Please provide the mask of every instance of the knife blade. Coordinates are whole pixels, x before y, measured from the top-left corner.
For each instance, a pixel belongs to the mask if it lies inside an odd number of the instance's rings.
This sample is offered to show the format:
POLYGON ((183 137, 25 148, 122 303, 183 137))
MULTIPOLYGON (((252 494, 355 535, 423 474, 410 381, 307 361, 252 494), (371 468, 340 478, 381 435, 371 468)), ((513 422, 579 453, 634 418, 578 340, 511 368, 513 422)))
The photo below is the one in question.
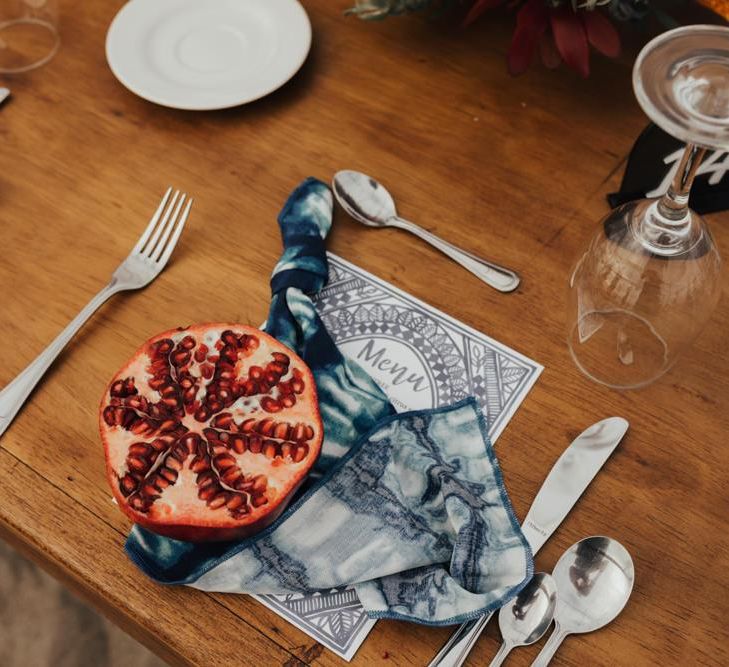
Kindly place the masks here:
MULTIPOLYGON (((522 530, 532 550, 534 556, 566 517, 627 432, 630 423, 619 417, 610 417, 594 424, 581 433, 565 450, 550 471, 535 498, 522 526, 522 530)), ((478 619, 462 624, 427 667, 461 667, 494 612, 478 619)))
POLYGON ((10 91, 9 89, 4 87, 0 87, 0 104, 8 97, 10 96, 10 91))

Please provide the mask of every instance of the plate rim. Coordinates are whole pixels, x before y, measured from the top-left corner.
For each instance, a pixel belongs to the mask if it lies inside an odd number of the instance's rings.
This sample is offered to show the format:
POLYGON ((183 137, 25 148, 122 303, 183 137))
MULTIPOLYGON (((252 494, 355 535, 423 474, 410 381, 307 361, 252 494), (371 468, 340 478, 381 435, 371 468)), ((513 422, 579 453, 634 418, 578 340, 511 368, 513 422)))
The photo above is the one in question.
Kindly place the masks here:
MULTIPOLYGON (((313 35, 311 21, 305 9, 299 0, 279 0, 288 3, 299 15, 302 21, 302 30, 306 31, 304 46, 301 55, 286 77, 278 79, 264 90, 253 95, 247 94, 234 101, 222 103, 208 104, 188 103, 172 101, 132 82, 115 66, 115 59, 111 54, 114 29, 119 30, 120 17, 134 5, 148 4, 148 0, 129 0, 118 11, 114 16, 107 31, 105 41, 105 55, 107 64, 115 78, 129 91, 140 98, 152 103, 168 108, 187 111, 210 111, 228 109, 246 105, 268 96, 285 85, 300 71, 310 54, 313 35)), ((267 0, 262 1, 267 5, 267 0)))

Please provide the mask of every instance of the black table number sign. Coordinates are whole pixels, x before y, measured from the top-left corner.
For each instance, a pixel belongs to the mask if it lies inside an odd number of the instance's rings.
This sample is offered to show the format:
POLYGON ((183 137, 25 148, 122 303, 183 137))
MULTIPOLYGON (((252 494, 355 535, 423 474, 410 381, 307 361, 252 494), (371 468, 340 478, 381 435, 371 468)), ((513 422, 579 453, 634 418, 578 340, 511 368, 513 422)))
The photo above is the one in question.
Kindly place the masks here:
MULTIPOLYGON (((659 197, 666 191, 677 169, 685 144, 669 135, 654 124, 650 124, 641 134, 632 148, 619 193, 608 194, 608 201, 612 207, 637 199, 659 197)), ((709 149, 700 167, 691 191, 690 202, 691 208, 700 214, 704 214, 729 209, 729 151, 709 149)))

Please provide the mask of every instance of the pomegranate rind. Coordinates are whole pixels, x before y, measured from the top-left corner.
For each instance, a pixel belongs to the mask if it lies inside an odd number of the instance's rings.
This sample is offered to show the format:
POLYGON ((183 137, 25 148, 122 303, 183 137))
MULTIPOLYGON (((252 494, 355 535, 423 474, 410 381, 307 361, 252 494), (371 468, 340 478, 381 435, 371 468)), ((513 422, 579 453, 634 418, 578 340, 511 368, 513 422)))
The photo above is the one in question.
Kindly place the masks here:
MULTIPOLYGON (((269 335, 250 326, 227 323, 206 323, 165 331, 147 340, 109 382, 102 398, 99 413, 100 432, 105 452, 107 478, 118 506, 135 523, 165 537, 194 542, 235 540, 251 536, 273 523, 281 515, 319 457, 323 435, 314 379, 308 366, 297 354, 269 335), (238 338, 237 361, 230 363, 235 369, 235 386, 244 393, 227 399, 234 401, 201 420, 210 404, 214 405, 229 386, 219 387, 216 378, 226 359, 220 360, 220 347, 222 334, 230 331, 238 338), (162 404, 162 392, 174 393, 166 384, 153 390, 148 383, 160 384, 159 376, 169 370, 179 396, 184 394, 180 378, 188 384, 197 383, 189 391, 196 401, 183 405, 180 398, 174 415, 159 413, 170 408, 162 404), (145 483, 156 479, 160 487, 162 471, 173 463, 180 468, 164 489, 153 487, 158 496, 144 496, 145 483), (170 360, 185 339, 192 337, 197 345, 190 351, 191 361, 178 368, 170 360), (220 488, 218 495, 203 501, 199 495, 203 490, 197 480, 207 473, 220 488), (131 445, 143 451, 159 441, 175 441, 166 449, 149 453, 152 463, 129 452, 131 445), (277 379, 270 387, 263 378, 251 389, 245 382, 252 368, 277 379), (265 476, 265 504, 254 506, 254 500, 261 500, 250 488, 256 477, 265 476), (244 420, 266 432, 276 428, 276 436, 241 431, 244 420), (232 456, 241 474, 235 487, 222 480, 236 474, 227 456, 232 456), (245 439, 249 447, 242 452, 231 450, 230 438, 245 439), (235 495, 247 499, 244 516, 227 507, 238 502, 235 495), (184 440, 190 452, 181 464, 170 459, 178 454, 184 440), (203 466, 206 457, 210 472, 192 473, 192 464, 203 466), (268 454, 253 451, 258 440, 268 444, 268 454), (215 366, 215 377, 203 377, 203 370, 203 366, 215 366), (214 427, 217 417, 233 424, 221 429, 214 427), (149 469, 130 469, 130 463, 140 464, 140 459, 149 469), (122 487, 135 475, 133 492, 122 487), (229 499, 224 506, 210 507, 224 496, 229 499), (135 394, 124 393, 131 377, 135 394), (171 353, 164 353, 168 340, 174 344, 171 353), (219 469, 217 462, 224 459, 229 468, 219 469), (208 392, 217 392, 207 405, 208 392), (275 371, 273 377, 264 373, 269 368, 275 371), (282 366, 284 355, 290 361, 282 366), (255 393, 255 386, 266 390, 255 393), (144 506, 141 511, 131 505, 144 506), (146 411, 138 409, 141 402, 146 411)), ((177 359, 186 359, 182 349, 177 359)))

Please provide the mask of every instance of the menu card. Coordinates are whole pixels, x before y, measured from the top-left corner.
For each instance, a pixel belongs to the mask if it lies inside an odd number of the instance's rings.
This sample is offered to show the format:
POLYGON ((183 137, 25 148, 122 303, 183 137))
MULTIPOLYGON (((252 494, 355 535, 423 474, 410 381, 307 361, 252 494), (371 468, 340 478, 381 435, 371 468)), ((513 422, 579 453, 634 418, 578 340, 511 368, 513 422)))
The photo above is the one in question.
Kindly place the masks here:
MULTIPOLYGON (((345 355, 357 361, 379 384, 399 412, 443 406, 473 395, 481 406, 489 426, 490 439, 495 442, 543 370, 542 366, 480 332, 473 329, 341 258, 329 252, 329 281, 317 297, 316 307, 332 337, 345 355)), ((311 595, 297 594, 255 596, 264 604, 344 659, 351 660, 376 622, 367 617, 353 589, 341 588, 311 595)))

